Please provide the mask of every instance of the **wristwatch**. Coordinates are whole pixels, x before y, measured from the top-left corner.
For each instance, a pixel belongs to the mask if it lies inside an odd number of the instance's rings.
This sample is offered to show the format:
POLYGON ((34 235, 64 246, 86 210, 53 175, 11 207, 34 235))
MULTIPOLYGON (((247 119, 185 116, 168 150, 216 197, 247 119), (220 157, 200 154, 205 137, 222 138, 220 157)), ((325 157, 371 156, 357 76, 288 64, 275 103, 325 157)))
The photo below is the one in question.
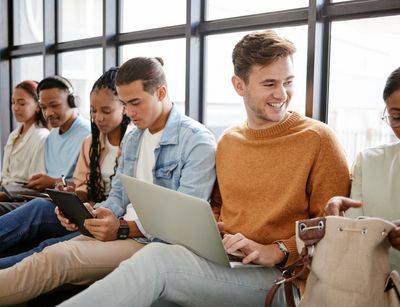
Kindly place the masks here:
POLYGON ((280 250, 284 255, 284 259, 279 263, 276 265, 280 266, 284 266, 285 265, 287 260, 289 256, 289 251, 286 246, 282 241, 276 241, 273 243, 277 244, 280 250))
POLYGON ((129 226, 127 222, 122 218, 120 218, 119 221, 120 221, 120 225, 118 230, 117 237, 120 240, 124 240, 128 238, 129 232, 129 226))

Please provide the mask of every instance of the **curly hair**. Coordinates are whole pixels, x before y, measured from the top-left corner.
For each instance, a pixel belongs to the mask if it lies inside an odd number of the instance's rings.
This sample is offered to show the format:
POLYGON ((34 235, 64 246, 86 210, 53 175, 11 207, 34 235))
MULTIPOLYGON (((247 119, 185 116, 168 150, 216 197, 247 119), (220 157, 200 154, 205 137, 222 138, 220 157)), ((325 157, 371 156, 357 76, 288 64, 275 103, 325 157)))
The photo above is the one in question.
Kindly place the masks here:
MULTIPOLYGON (((90 171, 87 176, 87 193, 89 201, 98 202, 105 200, 106 197, 104 184, 102 178, 100 163, 100 152, 101 148, 100 139, 100 131, 92 119, 91 118, 92 141, 89 153, 90 161, 90 171)), ((110 89, 116 97, 117 93, 115 84, 115 80, 118 68, 111 68, 102 75, 94 84, 90 93, 100 89, 110 89)), ((124 135, 130 122, 129 116, 128 118, 125 114, 120 124, 120 143, 124 135)), ((118 164, 118 158, 116 158, 114 169, 114 173, 110 177, 110 183, 115 175, 118 164)))

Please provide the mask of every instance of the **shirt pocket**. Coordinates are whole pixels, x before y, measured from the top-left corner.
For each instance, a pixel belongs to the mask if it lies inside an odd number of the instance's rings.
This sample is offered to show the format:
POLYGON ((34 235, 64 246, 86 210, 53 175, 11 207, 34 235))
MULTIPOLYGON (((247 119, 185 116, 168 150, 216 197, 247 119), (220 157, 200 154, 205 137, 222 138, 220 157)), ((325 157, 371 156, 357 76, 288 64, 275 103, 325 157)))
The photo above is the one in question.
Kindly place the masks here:
POLYGON ((170 161, 172 162, 164 163, 164 164, 159 166, 155 171, 155 177, 159 179, 172 179, 178 166, 178 161, 170 161))

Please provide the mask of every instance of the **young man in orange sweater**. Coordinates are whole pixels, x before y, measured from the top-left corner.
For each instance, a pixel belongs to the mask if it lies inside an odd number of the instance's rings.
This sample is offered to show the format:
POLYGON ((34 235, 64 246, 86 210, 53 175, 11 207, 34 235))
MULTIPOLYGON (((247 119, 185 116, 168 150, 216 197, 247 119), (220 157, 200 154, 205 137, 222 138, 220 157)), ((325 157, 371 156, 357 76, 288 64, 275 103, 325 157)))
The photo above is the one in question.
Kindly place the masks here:
MULTIPOLYGON (((349 191, 349 173, 345 157, 333 133, 325 124, 287 110, 293 94, 293 55, 295 48, 291 42, 278 36, 272 30, 246 35, 235 47, 233 53, 234 75, 231 80, 235 89, 243 98, 247 114, 247 121, 226 131, 219 141, 216 158, 217 182, 213 193, 212 204, 217 221, 227 234, 222 239, 227 252, 231 253, 239 250, 244 253, 243 263, 256 263, 262 266, 234 269, 220 266, 196 255, 182 246, 153 243, 146 246, 104 279, 62 305, 67 306, 132 306, 149 306, 159 298, 185 306, 263 306, 266 295, 280 272, 276 266, 283 268, 293 263, 298 256, 295 241, 295 221, 323 215, 325 203, 334 195, 347 195, 349 191)), ((284 300, 282 290, 275 299, 276 306, 281 306, 284 300)), ((296 283, 301 289, 304 285, 304 280, 296 283)))

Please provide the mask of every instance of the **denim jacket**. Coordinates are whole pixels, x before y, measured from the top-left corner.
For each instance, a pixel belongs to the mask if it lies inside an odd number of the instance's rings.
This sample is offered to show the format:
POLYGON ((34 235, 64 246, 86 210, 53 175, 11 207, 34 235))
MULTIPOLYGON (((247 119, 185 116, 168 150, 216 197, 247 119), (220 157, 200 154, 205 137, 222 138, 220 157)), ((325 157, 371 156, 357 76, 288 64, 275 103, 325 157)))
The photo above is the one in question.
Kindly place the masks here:
MULTIPOLYGON (((164 187, 204 199, 209 199, 215 180, 215 151, 216 145, 215 138, 205 126, 190 118, 182 114, 173 106, 168 119, 162 136, 159 144, 155 149, 155 165, 152 170, 153 176, 153 183, 164 187)), ((130 176, 136 176, 137 163, 139 156, 140 142, 144 130, 140 129, 134 129, 125 136, 122 145, 122 154, 119 160, 117 172, 112 181, 112 187, 108 198, 104 201, 95 205, 95 207, 102 207, 109 208, 118 218, 125 214, 127 205, 131 202, 134 203, 134 199, 129 200, 125 192, 118 175, 120 173, 130 176)))

